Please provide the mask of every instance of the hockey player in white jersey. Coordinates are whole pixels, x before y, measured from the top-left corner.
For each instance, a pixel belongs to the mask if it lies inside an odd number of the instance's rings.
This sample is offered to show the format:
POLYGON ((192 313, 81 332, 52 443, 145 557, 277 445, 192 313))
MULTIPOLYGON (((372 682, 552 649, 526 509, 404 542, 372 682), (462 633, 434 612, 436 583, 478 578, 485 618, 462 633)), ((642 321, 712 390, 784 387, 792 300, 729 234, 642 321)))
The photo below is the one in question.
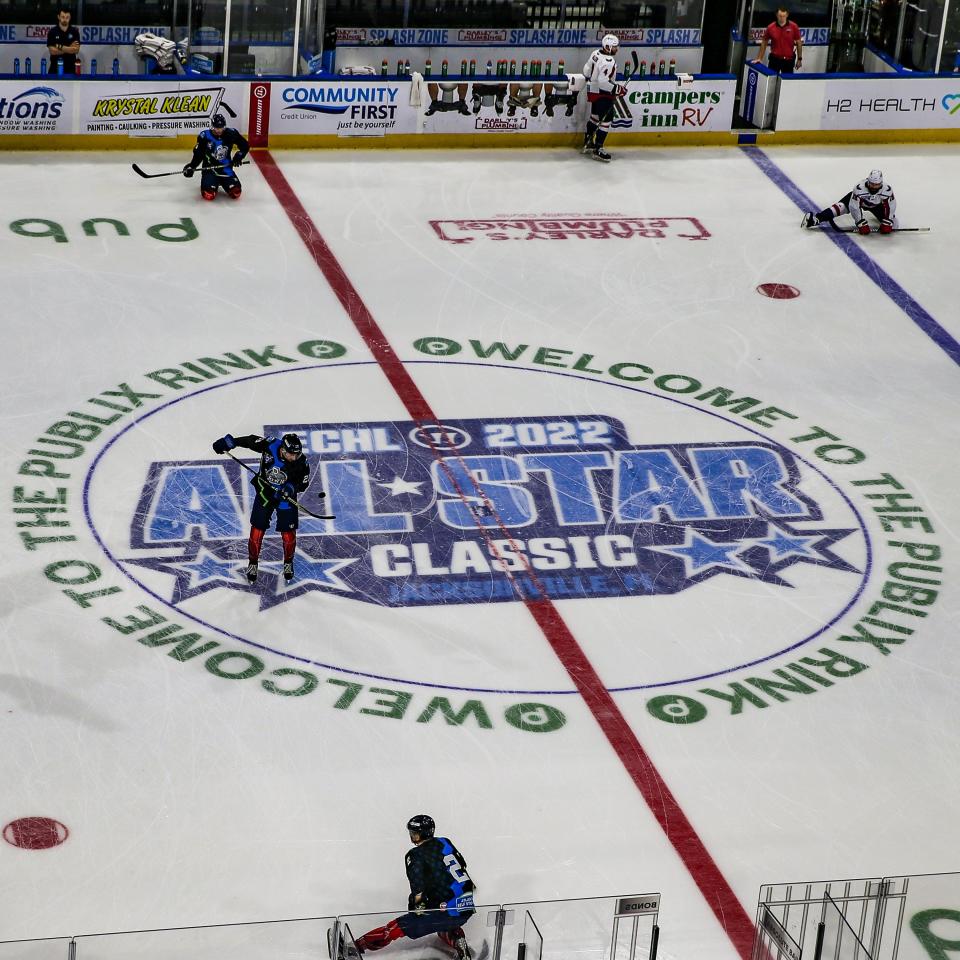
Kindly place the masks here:
POLYGON ((800 223, 803 228, 812 228, 824 223, 832 222, 834 218, 848 212, 853 219, 857 232, 865 236, 872 232, 872 228, 866 217, 868 213, 879 222, 878 232, 882 234, 891 234, 896 226, 896 200, 891 186, 884 182, 883 173, 878 169, 873 169, 865 180, 860 182, 838 202, 817 213, 807 212, 800 223))
POLYGON ((610 34, 603 36, 601 48, 592 53, 583 68, 591 111, 587 125, 582 150, 584 154, 590 153, 597 160, 608 163, 612 157, 604 148, 604 142, 609 131, 616 96, 622 96, 626 89, 617 82, 616 56, 619 48, 619 40, 615 35, 610 34))

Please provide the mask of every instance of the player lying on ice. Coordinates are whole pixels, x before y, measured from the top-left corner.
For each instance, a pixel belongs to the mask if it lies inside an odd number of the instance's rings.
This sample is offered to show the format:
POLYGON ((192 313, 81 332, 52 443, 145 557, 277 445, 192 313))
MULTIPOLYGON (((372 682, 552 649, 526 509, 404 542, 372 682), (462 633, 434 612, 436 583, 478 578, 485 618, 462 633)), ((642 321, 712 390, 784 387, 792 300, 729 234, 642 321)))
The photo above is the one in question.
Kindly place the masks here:
POLYGON ((896 216, 896 201, 892 188, 885 182, 881 170, 873 169, 865 180, 860 182, 838 202, 817 213, 806 212, 800 224, 805 228, 812 228, 824 223, 831 223, 837 217, 847 213, 853 218, 856 230, 859 234, 868 235, 873 231, 866 217, 867 213, 879 223, 878 233, 891 234, 897 225, 896 216))

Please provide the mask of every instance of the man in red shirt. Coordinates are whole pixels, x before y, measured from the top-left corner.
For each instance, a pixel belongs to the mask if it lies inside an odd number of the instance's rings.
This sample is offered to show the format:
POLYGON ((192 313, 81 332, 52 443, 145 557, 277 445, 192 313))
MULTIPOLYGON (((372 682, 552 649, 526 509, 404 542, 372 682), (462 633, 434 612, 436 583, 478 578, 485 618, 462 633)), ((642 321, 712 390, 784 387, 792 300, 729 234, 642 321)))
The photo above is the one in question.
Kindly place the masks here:
POLYGON ((779 73, 794 73, 794 67, 802 66, 802 39, 799 26, 793 21, 788 19, 789 13, 785 7, 779 7, 776 13, 776 20, 767 27, 763 35, 758 56, 756 62, 762 62, 769 43, 770 52, 768 68, 779 73))

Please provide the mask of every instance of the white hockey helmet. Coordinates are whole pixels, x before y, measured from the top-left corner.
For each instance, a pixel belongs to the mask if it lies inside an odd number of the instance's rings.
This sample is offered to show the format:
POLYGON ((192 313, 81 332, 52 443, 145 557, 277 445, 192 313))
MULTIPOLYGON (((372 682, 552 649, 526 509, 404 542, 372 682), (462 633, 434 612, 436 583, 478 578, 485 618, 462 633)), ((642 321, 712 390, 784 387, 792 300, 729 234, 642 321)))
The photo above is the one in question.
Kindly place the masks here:
POLYGON ((602 48, 606 51, 616 51, 619 47, 619 39, 616 35, 608 34, 602 38, 602 48))
POLYGON ((884 182, 883 174, 881 170, 877 169, 872 169, 866 179, 866 183, 869 185, 874 185, 878 187, 882 187, 884 182))

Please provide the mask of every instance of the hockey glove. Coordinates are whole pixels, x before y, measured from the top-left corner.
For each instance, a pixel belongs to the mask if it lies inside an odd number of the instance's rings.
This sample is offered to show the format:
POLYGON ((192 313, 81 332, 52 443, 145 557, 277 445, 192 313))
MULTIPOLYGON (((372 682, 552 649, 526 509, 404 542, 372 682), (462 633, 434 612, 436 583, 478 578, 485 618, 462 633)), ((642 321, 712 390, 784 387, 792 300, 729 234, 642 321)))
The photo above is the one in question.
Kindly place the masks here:
POLYGON ((859 234, 864 235, 868 235, 871 233, 871 229, 869 225, 865 220, 862 220, 857 223, 856 227, 859 234))
POLYGON ((188 178, 192 178, 196 169, 188 163, 183 168, 182 172, 184 177, 188 178))
POLYGON ((230 435, 228 434, 223 437, 216 440, 213 444, 213 450, 218 454, 222 454, 236 447, 235 439, 230 435))
POLYGON ((885 235, 893 233, 893 223, 885 221, 881 223, 879 229, 879 233, 885 235))
POLYGON ((627 88, 626 84, 618 83, 614 85, 613 94, 617 98, 625 96, 627 92, 627 88))

